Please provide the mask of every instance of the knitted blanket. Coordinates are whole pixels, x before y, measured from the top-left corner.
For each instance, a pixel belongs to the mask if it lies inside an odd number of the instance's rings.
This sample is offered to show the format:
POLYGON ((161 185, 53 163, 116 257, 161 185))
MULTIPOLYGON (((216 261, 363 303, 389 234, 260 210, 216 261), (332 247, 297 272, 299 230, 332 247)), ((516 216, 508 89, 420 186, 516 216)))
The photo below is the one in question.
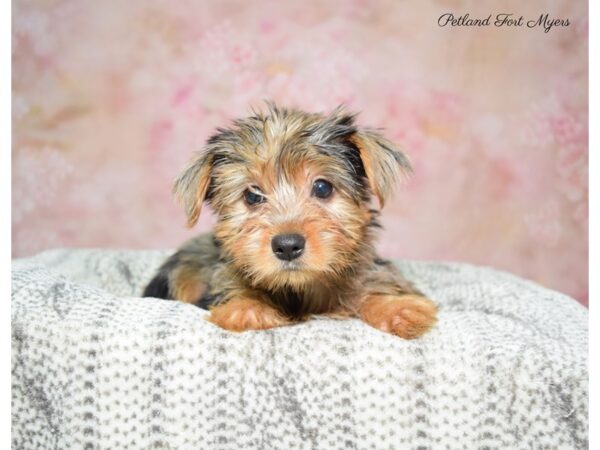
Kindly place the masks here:
POLYGON ((285 328, 237 334, 225 331, 202 319, 207 312, 179 302, 137 297, 167 253, 158 251, 55 250, 13 262, 12 303, 12 437, 14 449, 347 449, 554 449, 587 448, 587 310, 568 297, 503 272, 464 264, 413 262, 398 263, 403 273, 440 305, 439 324, 421 339, 407 341, 378 331, 357 320, 318 319, 285 328))

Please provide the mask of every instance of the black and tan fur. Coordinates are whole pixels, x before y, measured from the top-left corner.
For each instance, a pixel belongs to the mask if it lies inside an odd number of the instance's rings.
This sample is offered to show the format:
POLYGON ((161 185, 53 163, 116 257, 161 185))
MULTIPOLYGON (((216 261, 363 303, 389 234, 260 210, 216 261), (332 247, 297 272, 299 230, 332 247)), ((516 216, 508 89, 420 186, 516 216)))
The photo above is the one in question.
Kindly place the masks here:
POLYGON ((144 292, 144 296, 175 299, 211 310, 210 321, 228 330, 239 331, 269 328, 291 324, 317 314, 339 317, 359 317, 376 328, 407 338, 418 337, 436 322, 436 306, 405 280, 392 264, 378 258, 373 247, 379 211, 371 206, 371 197, 375 196, 382 207, 401 177, 410 173, 410 164, 403 153, 376 131, 358 128, 353 116, 338 108, 327 116, 269 106, 268 111, 234 122, 231 127, 219 130, 176 180, 174 192, 186 211, 189 226, 195 225, 204 202, 210 206, 219 218, 213 233, 201 235, 187 242, 163 264, 144 292), (305 239, 301 255, 290 261, 276 258, 271 243, 275 236, 292 233, 305 239), (326 180, 334 189, 328 198, 316 198, 314 189, 315 181, 326 180), (264 201, 252 205, 244 198, 249 189, 264 201))

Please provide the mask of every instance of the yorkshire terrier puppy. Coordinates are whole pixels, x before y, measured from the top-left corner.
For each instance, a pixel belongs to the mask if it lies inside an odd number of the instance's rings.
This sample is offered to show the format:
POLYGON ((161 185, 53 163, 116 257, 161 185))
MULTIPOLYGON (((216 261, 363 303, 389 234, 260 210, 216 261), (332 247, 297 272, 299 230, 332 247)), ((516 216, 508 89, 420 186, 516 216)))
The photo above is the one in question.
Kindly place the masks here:
POLYGON ((318 314, 341 318, 356 316, 375 328, 406 338, 419 337, 436 323, 436 306, 403 277, 393 264, 378 257, 373 246, 379 211, 370 206, 372 195, 377 198, 381 208, 398 180, 411 172, 409 161, 394 145, 377 132, 357 127, 354 116, 338 108, 329 115, 313 114, 295 110, 281 109, 271 104, 266 112, 233 122, 231 128, 221 128, 208 140, 205 150, 195 157, 175 182, 174 193, 186 211, 189 227, 197 222, 203 203, 209 204, 219 219, 213 231, 189 240, 164 263, 145 289, 143 296, 180 300, 211 311, 208 320, 225 329, 233 331, 258 330, 288 325, 318 314))

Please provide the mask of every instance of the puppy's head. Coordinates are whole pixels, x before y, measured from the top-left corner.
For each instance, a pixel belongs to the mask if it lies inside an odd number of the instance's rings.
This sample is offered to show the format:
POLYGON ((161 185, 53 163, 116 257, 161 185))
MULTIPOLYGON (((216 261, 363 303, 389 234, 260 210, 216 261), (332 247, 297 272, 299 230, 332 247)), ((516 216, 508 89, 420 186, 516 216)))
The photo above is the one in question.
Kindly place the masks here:
POLYGON ((311 114, 295 110, 285 110, 269 104, 268 111, 237 121, 229 128, 221 129, 209 139, 206 148, 191 163, 176 180, 174 192, 184 206, 190 227, 195 224, 205 201, 211 206, 218 216, 215 235, 231 262, 251 284, 268 289, 290 288, 299 290, 316 281, 335 280, 351 274, 371 248, 371 229, 376 223, 377 211, 370 208, 370 198, 375 195, 382 206, 401 176, 411 171, 407 158, 388 141, 375 131, 357 128, 353 116, 338 108, 329 115, 311 114))

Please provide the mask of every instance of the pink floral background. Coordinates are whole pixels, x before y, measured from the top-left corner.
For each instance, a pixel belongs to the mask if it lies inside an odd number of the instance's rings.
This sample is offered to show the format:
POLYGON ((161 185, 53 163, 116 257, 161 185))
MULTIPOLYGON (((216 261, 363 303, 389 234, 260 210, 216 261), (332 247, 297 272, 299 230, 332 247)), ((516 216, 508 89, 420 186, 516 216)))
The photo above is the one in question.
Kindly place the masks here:
POLYGON ((170 248, 199 231, 208 230, 215 219, 206 212, 195 230, 185 229, 183 213, 169 195, 172 179, 215 128, 268 99, 313 111, 328 110, 343 102, 359 112, 362 124, 384 128, 389 137, 405 145, 417 173, 384 210, 380 252, 389 257, 461 261, 489 265, 510 271, 566 293, 588 304, 588 183, 587 4, 583 1, 376 1, 187 1, 135 0, 121 1, 17 0, 13 1, 13 257, 20 257, 53 247, 170 248), (438 27, 437 18, 446 11, 478 17, 507 12, 535 19, 542 13, 571 21, 569 27, 555 27, 546 34, 542 28, 438 27))

